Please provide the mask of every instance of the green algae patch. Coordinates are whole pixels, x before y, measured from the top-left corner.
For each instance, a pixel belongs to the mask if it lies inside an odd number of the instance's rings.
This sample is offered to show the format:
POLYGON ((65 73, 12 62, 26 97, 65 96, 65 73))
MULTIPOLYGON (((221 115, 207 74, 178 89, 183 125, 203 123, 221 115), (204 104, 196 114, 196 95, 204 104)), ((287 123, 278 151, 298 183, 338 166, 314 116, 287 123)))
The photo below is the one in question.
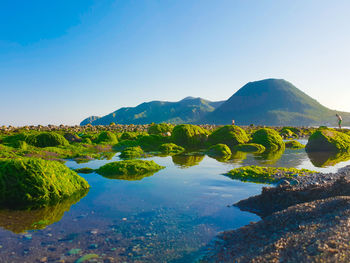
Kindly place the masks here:
POLYGON ((80 168, 74 169, 75 172, 85 174, 89 174, 94 172, 95 170, 91 168, 87 167, 83 167, 85 168, 80 168))
POLYGON ((217 144, 212 146, 207 150, 207 154, 210 156, 230 156, 232 153, 229 147, 225 144, 217 144))
POLYGON ((174 127, 171 138, 173 142, 174 143, 183 147, 187 149, 197 149, 203 147, 207 139, 207 136, 208 132, 202 128, 198 126, 189 124, 181 124, 183 125, 178 125, 174 127))
POLYGON ((41 148, 46 147, 65 146, 69 145, 69 143, 62 135, 55 132, 43 132, 36 135, 29 135, 25 140, 27 143, 36 147, 40 147, 41 148))
POLYGON ((123 140, 114 145, 112 149, 115 151, 121 151, 128 147, 134 147, 139 146, 137 141, 133 140, 123 140))
POLYGON ((285 147, 291 149, 300 149, 305 148, 305 145, 304 145, 297 141, 293 140, 285 142, 285 147))
POLYGON ((172 158, 173 163, 181 168, 187 168, 198 165, 204 158, 206 156, 202 155, 173 155, 172 158))
POLYGON ((169 132, 171 133, 174 127, 173 125, 166 123, 162 123, 158 124, 152 124, 148 129, 148 133, 151 134, 167 134, 165 133, 169 132))
POLYGON ((52 224, 61 220, 65 212, 69 211, 72 205, 73 205, 80 201, 80 199, 87 195, 88 190, 83 190, 75 193, 71 196, 62 200, 55 204, 36 209, 28 209, 20 210, 6 209, 0 210, 0 227, 13 232, 17 234, 26 232, 31 230, 35 230, 44 229, 48 226, 52 224))
POLYGON ((153 161, 143 160, 123 160, 125 161, 120 161, 108 163, 100 167, 99 169, 95 170, 98 174, 109 178, 124 179, 130 178, 131 179, 136 176, 141 176, 147 174, 147 175, 152 174, 160 170, 166 168, 157 164, 153 161))
POLYGON ((77 260, 76 259, 75 263, 82 263, 88 261, 92 259, 96 259, 99 258, 99 255, 95 254, 87 254, 81 257, 77 260))
POLYGON ((70 196, 76 192, 89 188, 89 184, 81 177, 78 174, 59 162, 32 158, 18 158, 16 159, 4 159, 0 160, 0 206, 9 208, 24 207, 38 207, 57 202, 62 199, 70 196))
POLYGON ((104 131, 100 133, 96 139, 96 143, 114 144, 118 143, 118 141, 116 135, 113 133, 108 131, 104 131))
POLYGON ((256 131, 251 135, 252 139, 251 142, 254 143, 263 145, 266 149, 266 151, 276 151, 281 149, 285 149, 285 145, 282 138, 277 131, 274 130, 269 128, 263 128, 256 131))
POLYGON ((208 138, 208 142, 210 145, 221 144, 225 144, 231 148, 233 148, 235 145, 247 143, 249 139, 245 131, 241 128, 237 126, 231 125, 226 125, 216 130, 211 134, 210 134, 208 138))
POLYGON ((165 143, 161 145, 160 144, 159 150, 161 153, 168 154, 178 154, 184 152, 185 150, 184 148, 173 143, 165 143))
MULTIPOLYGON (((288 138, 298 138, 299 136, 294 132, 293 131, 293 130, 296 131, 296 129, 294 129, 291 127, 283 127, 280 131, 279 133, 282 137, 287 139, 288 138)), ((299 133, 300 133, 299 129, 298 132, 299 133)))
POLYGON ((132 159, 139 158, 144 155, 144 153, 140 146, 135 146, 137 147, 128 147, 123 150, 120 155, 120 158, 125 159, 132 159))
POLYGON ((305 169, 288 168, 280 167, 264 167, 252 165, 253 166, 246 166, 233 169, 229 171, 226 175, 231 178, 246 182, 265 183, 277 183, 280 179, 285 178, 294 178, 297 176, 303 176, 311 174, 318 173, 317 172, 305 169))
POLYGON ((234 146, 233 150, 237 151, 246 152, 260 153, 264 152, 266 148, 263 145, 254 143, 248 143, 246 144, 241 144, 234 146))
POLYGON ((138 145, 142 147, 143 150, 148 151, 158 151, 161 144, 170 142, 169 141, 169 139, 170 138, 159 135, 152 134, 150 135, 144 135, 139 137, 137 141, 138 145))
POLYGON ((350 136, 344 133, 337 131, 333 129, 324 128, 320 128, 312 134, 309 138, 308 142, 306 146, 306 152, 321 152, 325 151, 332 152, 350 152, 350 136))

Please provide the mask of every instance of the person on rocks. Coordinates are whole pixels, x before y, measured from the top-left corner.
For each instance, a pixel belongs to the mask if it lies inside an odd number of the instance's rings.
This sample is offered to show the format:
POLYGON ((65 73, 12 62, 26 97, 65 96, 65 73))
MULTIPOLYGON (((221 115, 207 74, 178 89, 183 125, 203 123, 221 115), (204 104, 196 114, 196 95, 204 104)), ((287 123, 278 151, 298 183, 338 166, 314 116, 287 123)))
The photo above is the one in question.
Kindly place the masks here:
POLYGON ((341 129, 342 117, 338 114, 336 114, 336 116, 338 119, 338 123, 339 129, 341 129))

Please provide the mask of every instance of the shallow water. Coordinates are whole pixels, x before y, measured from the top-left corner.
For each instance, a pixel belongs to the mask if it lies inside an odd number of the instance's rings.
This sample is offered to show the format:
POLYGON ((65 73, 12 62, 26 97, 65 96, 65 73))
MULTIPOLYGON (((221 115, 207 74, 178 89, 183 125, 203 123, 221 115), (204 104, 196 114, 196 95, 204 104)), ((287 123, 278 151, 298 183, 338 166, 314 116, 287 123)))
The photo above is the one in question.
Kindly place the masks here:
MULTIPOLYGON (((235 167, 254 164, 260 165, 305 168, 325 172, 334 172, 339 168, 349 164, 349 160, 335 164, 336 161, 328 162, 323 155, 321 162, 316 158, 311 162, 304 149, 301 150, 287 150, 281 155, 265 156, 241 153, 236 154, 233 159, 221 162, 206 156, 189 156, 155 157, 148 158, 166 167, 155 174, 135 181, 118 180, 105 178, 95 173, 81 176, 86 178, 91 186, 90 191, 73 197, 53 207, 32 211, 0 211, 0 262, 74 262, 82 256, 88 254, 97 262, 192 262, 205 252, 205 248, 220 231, 237 228, 260 219, 256 215, 242 211, 229 205, 260 192, 264 184, 245 183, 228 178, 222 174, 235 167), (326 167, 316 167, 313 163, 324 165, 326 167), (330 163, 335 166, 326 166, 330 163)), ((81 164, 69 160, 66 165, 72 168, 88 167, 97 168, 108 162, 119 160, 117 155, 110 160, 95 160, 81 164)), ((341 160, 348 160, 343 155, 341 160)))

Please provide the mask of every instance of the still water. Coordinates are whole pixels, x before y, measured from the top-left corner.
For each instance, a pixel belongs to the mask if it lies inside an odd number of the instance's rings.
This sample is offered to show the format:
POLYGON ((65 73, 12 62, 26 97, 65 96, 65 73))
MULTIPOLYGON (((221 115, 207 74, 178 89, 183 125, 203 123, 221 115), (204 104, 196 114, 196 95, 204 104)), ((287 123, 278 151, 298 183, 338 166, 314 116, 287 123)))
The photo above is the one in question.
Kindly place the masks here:
MULTIPOLYGON (((238 228, 260 218, 256 215, 242 211, 230 205, 240 200, 260 193, 263 184, 245 183, 231 179, 222 175, 231 169, 244 165, 259 165, 304 168, 325 172, 334 172, 339 168, 350 164, 347 156, 328 157, 323 155, 310 157, 303 150, 287 150, 283 153, 266 156, 242 153, 238 153, 228 160, 218 160, 202 155, 146 158, 167 167, 151 176, 132 181, 109 179, 94 173, 85 175, 81 174, 89 183, 91 187, 88 193, 83 193, 52 207, 31 211, 16 211, 0 210, 0 262, 88 262, 89 257, 91 262, 195 262, 205 251, 206 247, 220 231, 238 228)), ((89 167, 95 169, 108 162, 120 160, 117 153, 111 160, 94 160, 80 165, 73 161, 67 161, 66 166, 73 168, 89 167)))

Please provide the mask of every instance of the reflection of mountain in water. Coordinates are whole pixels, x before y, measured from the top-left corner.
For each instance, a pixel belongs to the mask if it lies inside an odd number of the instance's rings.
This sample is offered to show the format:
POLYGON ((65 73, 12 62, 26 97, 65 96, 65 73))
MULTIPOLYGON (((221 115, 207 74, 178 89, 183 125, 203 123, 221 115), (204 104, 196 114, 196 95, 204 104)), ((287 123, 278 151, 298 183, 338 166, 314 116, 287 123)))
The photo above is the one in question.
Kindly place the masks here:
POLYGON ((171 157, 174 164, 179 166, 182 168, 188 168, 192 166, 198 165, 204 158, 204 155, 175 155, 171 157))
POLYGON ((310 160, 314 166, 319 167, 324 167, 333 166, 338 163, 350 160, 350 153, 342 153, 322 152, 308 152, 307 154, 310 160))
POLYGON ((43 229, 52 224, 61 220, 65 212, 70 210, 71 206, 76 203, 88 193, 88 190, 79 192, 68 198, 54 205, 45 207, 39 209, 25 210, 0 210, 0 227, 11 231, 15 233, 21 233, 25 232, 29 230, 34 230, 43 229))

